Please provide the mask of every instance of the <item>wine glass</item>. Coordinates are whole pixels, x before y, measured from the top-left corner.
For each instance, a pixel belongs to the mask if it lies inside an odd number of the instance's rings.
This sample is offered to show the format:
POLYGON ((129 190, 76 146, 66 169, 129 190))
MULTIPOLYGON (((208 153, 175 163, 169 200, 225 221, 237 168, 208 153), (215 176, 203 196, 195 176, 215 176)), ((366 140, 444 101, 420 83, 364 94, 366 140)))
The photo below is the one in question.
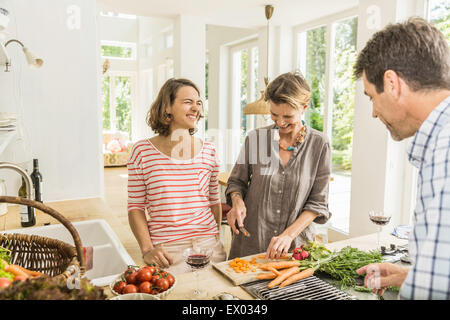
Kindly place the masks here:
POLYGON ((190 267, 196 279, 196 286, 189 298, 194 299, 199 299, 203 298, 207 296, 207 292, 199 289, 198 282, 198 270, 205 268, 209 263, 213 252, 211 248, 188 248, 183 251, 183 256, 186 262, 190 267))
POLYGON ((380 248, 380 234, 382 227, 383 226, 387 225, 390 221, 391 217, 391 215, 386 213, 382 211, 376 211, 373 210, 369 211, 369 217, 372 222, 378 226, 377 237, 377 248, 380 248))

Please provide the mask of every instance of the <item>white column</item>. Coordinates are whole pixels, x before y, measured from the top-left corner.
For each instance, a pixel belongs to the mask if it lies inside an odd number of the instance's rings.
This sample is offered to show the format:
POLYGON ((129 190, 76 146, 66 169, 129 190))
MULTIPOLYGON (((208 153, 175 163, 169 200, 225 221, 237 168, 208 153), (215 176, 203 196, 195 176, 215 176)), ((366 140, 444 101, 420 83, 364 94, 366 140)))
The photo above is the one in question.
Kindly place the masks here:
MULTIPOLYGON (((202 98, 204 98, 205 88, 205 73, 206 51, 206 26, 201 17, 197 17, 185 15, 180 15, 175 19, 174 28, 174 78, 186 78, 192 81, 198 86, 202 98)), ((199 124, 198 136, 204 137, 204 119, 202 119, 199 124)))
MULTIPOLYGON (((410 185, 406 185, 405 181, 412 181, 411 177, 406 176, 411 170, 405 156, 406 141, 398 143, 393 141, 384 125, 377 119, 372 118, 372 104, 365 95, 362 80, 356 82, 352 168, 352 182, 350 222, 350 237, 376 232, 376 226, 369 221, 368 214, 370 210, 384 210, 393 214, 392 221, 387 228, 391 229, 396 225, 404 222, 405 210, 409 210, 404 203, 404 192, 410 189, 410 185)), ((358 33, 357 48, 360 52, 374 33, 390 23, 403 20, 409 16, 417 14, 417 9, 416 1, 394 0, 380 0, 376 2, 369 0, 360 0, 358 12, 358 33)))

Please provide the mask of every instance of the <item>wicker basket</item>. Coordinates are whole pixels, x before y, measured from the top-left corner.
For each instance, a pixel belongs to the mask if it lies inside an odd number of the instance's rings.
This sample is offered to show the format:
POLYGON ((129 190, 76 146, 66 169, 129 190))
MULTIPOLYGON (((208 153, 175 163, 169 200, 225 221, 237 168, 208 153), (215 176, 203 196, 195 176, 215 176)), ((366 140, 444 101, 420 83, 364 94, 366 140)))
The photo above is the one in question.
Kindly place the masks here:
POLYGON ((52 277, 60 278, 64 279, 70 277, 78 268, 80 278, 85 272, 85 264, 82 252, 82 244, 78 232, 66 218, 53 209, 39 202, 19 197, 0 196, 0 203, 3 202, 30 206, 48 214, 57 220, 68 229, 74 240, 75 247, 62 241, 41 236, 22 234, 0 234, 0 245, 12 251, 11 256, 11 263, 19 265, 30 270, 44 273, 52 277))

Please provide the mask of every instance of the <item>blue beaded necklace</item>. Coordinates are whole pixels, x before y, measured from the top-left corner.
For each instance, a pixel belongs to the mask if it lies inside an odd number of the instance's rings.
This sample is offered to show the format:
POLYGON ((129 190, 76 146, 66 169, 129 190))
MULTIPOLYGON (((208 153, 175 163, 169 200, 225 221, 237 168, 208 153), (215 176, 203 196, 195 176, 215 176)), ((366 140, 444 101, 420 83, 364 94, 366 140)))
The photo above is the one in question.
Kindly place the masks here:
POLYGON ((289 151, 293 151, 295 147, 298 143, 302 143, 306 135, 306 126, 304 120, 302 120, 302 127, 300 130, 300 131, 297 136, 295 143, 288 147, 287 148, 281 145, 280 142, 280 138, 278 130, 279 128, 276 124, 275 129, 278 131, 275 131, 275 140, 278 141, 279 146, 282 150, 289 151))

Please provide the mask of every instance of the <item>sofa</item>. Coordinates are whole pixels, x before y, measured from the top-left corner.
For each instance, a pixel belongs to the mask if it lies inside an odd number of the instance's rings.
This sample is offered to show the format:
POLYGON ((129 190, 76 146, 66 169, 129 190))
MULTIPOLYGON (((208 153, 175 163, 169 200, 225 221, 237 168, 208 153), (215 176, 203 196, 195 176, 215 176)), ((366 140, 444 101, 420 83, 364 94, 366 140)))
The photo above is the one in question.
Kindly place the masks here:
POLYGON ((129 155, 133 145, 128 136, 126 132, 117 131, 113 132, 109 131, 103 131, 103 147, 104 163, 104 167, 126 166, 128 161, 129 155))

